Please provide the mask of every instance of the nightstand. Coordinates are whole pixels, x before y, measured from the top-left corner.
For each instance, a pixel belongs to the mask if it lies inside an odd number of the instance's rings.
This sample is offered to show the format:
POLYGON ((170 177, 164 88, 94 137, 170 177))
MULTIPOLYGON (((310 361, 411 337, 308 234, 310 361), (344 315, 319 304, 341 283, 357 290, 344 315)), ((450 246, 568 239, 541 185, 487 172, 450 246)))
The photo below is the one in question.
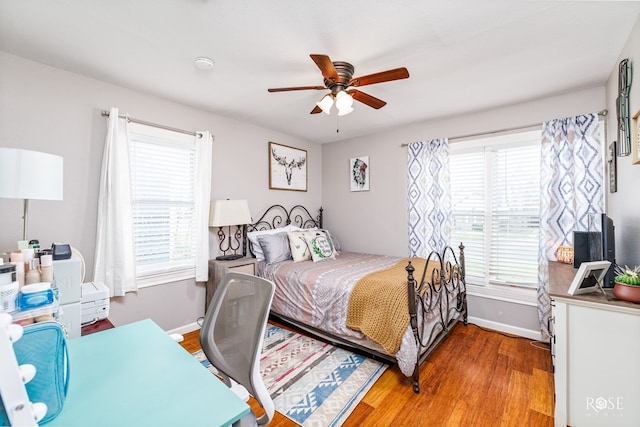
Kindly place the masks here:
POLYGON ((257 259, 252 257, 245 257, 235 260, 226 261, 220 260, 209 260, 209 278, 206 285, 205 310, 205 313, 216 290, 220 282, 227 272, 235 272, 255 275, 257 267, 257 259))

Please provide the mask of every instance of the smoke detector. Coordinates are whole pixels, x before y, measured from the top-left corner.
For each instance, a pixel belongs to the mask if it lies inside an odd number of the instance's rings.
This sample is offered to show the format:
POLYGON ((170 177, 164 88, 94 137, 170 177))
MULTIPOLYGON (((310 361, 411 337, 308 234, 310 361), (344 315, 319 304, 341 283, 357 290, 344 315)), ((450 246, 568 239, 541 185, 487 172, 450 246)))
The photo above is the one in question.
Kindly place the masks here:
POLYGON ((213 60, 207 57, 197 57, 195 60, 195 65, 198 69, 205 70, 209 70, 213 68, 214 62, 213 60))

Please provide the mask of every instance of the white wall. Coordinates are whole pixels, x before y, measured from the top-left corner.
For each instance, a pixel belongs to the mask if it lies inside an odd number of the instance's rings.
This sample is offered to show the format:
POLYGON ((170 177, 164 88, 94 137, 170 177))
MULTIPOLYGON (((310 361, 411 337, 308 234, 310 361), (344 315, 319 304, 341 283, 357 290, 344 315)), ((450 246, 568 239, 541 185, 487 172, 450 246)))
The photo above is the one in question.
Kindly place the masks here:
MULTIPOLYGON (((97 211, 97 192, 107 121, 100 113, 104 109, 116 107, 136 118, 187 130, 210 130, 214 136, 212 167, 212 199, 225 198, 247 199, 254 218, 273 202, 289 206, 299 203, 314 209, 321 205, 321 146, 288 135, 233 120, 198 109, 63 71, 0 52, 0 147, 17 147, 56 154, 64 157, 64 201, 30 201, 29 238, 37 238, 45 248, 54 242, 68 242, 82 253, 87 263, 87 281, 92 279, 97 211), (308 150, 308 192, 298 192, 268 189, 268 145, 270 141, 308 150)), ((166 330, 194 322, 204 311, 204 284, 186 281, 141 289, 138 293, 111 300, 111 319, 116 325, 150 317, 166 330)), ((22 235, 22 202, 18 200, 0 199, 0 252, 14 250, 22 235)), ((214 234, 210 232, 210 247, 217 248, 214 234)))
MULTIPOLYGON (((323 145, 322 153, 323 205, 325 209, 325 226, 334 232, 345 250, 370 252, 408 257, 407 194, 407 148, 401 148, 401 144, 442 137, 453 137, 471 134, 492 132, 513 127, 526 127, 551 119, 599 111, 605 108, 605 87, 595 87, 574 92, 501 108, 460 116, 421 122, 376 135, 323 145), (351 157, 370 155, 370 192, 350 192, 348 162, 351 157)), ((540 334, 535 303, 524 304, 491 299, 475 294, 470 287, 469 312, 473 322, 509 332, 534 337, 540 334)))
MULTIPOLYGON (((632 266, 640 265, 640 195, 637 190, 640 182, 640 164, 633 165, 631 156, 617 158, 618 175, 617 180, 617 193, 608 193, 608 212, 615 224, 616 252, 616 260, 619 264, 632 266)), ((618 61, 628 57, 632 65, 633 79, 629 99, 632 118, 640 109, 640 20, 638 20, 628 40, 619 57, 618 61)), ((606 92, 607 108, 612 112, 607 121, 607 142, 617 141, 616 101, 618 90, 618 66, 616 65, 612 71, 606 85, 606 92)))

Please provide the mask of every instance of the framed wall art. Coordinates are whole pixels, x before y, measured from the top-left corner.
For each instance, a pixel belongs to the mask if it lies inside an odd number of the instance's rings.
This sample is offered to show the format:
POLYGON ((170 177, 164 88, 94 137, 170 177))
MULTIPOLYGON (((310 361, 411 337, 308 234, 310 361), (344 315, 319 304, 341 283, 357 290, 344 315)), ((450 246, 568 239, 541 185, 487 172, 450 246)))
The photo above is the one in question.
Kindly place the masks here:
POLYGON ((296 148, 271 142, 269 142, 269 188, 274 189, 300 191, 307 191, 307 166, 308 162, 306 150, 296 148))
POLYGON ((640 109, 633 117, 631 123, 631 132, 632 136, 631 141, 632 145, 631 149, 632 153, 632 160, 633 164, 640 164, 640 109))
POLYGON ((370 188, 370 171, 369 156, 361 156, 361 157, 350 158, 350 166, 349 170, 350 178, 350 191, 368 191, 370 188))

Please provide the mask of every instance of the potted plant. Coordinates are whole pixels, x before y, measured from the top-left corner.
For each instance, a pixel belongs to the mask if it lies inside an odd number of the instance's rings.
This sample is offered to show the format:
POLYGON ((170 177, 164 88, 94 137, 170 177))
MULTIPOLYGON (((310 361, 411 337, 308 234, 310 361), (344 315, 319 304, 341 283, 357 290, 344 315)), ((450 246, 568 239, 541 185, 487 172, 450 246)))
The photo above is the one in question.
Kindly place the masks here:
POLYGON ((636 303, 640 303, 640 265, 633 268, 616 266, 615 271, 616 275, 613 293, 618 299, 636 303))

